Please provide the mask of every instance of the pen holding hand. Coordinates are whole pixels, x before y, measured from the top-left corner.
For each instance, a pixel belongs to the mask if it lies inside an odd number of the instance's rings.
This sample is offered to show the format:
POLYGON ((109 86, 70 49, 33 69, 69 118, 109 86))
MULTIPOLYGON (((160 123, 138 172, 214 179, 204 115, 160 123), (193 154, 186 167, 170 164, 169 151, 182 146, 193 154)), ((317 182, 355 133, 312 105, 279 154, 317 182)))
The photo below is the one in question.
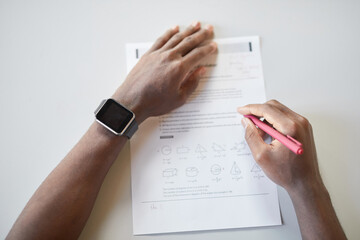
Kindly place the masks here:
POLYGON ((244 117, 242 121, 246 131, 245 138, 250 148, 255 160, 271 180, 288 190, 293 190, 301 183, 317 183, 321 182, 312 130, 310 123, 306 119, 275 100, 271 100, 263 104, 252 104, 237 108, 238 112, 244 115, 253 115, 264 118, 272 127, 263 128, 265 124, 255 117, 250 116, 251 119, 244 117), (303 154, 295 154, 287 147, 278 140, 282 135, 282 139, 286 138, 288 142, 292 141, 292 145, 297 147, 298 153, 303 149, 303 154), (263 130, 260 128, 264 129, 273 136, 273 141, 269 144, 265 143, 262 137, 263 130), (259 128, 252 122, 255 120, 259 128), (291 136, 291 141, 287 136, 291 136), (272 132, 268 131, 272 128, 272 132), (300 142, 304 144, 300 146, 300 142))
MULTIPOLYGON (((312 128, 308 120, 288 108, 277 101, 272 100, 262 104, 251 104, 238 108, 238 112, 244 115, 253 115, 264 118, 272 127, 266 125, 255 117, 249 116, 252 120, 244 116, 242 123, 245 128, 245 138, 252 152, 254 159, 270 179, 277 184, 285 188, 289 194, 294 206, 303 239, 347 239, 342 229, 331 202, 330 196, 321 178, 318 166, 312 128), (302 143, 303 154, 295 154, 277 139, 280 135, 285 139, 290 136, 302 143), (270 144, 266 144, 262 137, 265 133, 260 127, 264 129, 275 137, 270 144), (262 126, 257 128, 251 120, 262 126), (280 132, 276 137, 276 130, 280 132)), ((296 140, 292 143, 299 148, 296 140)))

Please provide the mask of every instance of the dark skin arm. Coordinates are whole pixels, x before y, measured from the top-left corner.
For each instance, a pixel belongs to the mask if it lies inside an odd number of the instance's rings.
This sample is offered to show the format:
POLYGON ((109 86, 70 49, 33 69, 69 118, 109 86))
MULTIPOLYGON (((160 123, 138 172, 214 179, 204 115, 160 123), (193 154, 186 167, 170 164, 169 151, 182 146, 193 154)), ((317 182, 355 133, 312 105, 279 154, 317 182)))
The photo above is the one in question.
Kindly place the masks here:
MULTIPOLYGON (((125 137, 116 137, 95 122, 79 142, 46 179, 34 194, 22 212, 9 233, 6 239, 76 239, 80 234, 91 212, 96 198, 105 177, 127 140, 125 137)), ((245 119, 243 123, 246 128, 246 139, 252 151, 254 158, 268 176, 272 180, 287 190, 293 202, 299 222, 302 235, 304 239, 347 239, 337 218, 328 193, 321 179, 318 167, 315 147, 310 123, 306 119, 292 111, 276 101, 270 101, 266 104, 248 105, 239 109, 240 114, 252 114, 263 117, 277 129, 281 132, 293 136, 304 144, 304 155, 299 156, 295 155, 275 139, 270 145, 265 144, 261 137, 264 133, 257 129, 250 121, 245 119)), ((183 104, 191 93, 196 88, 200 75, 204 72, 203 68, 193 69, 201 59, 216 50, 216 44, 204 42, 212 37, 212 27, 201 29, 199 24, 194 24, 179 34, 177 27, 169 30, 161 37, 157 41, 134 68, 124 83, 115 93, 112 97, 133 111, 139 124, 149 117, 164 114, 183 104)))
MULTIPOLYGON (((7 239, 77 239, 86 223, 92 209, 98 193, 105 177, 127 140, 126 137, 113 135, 97 123, 93 123, 78 143, 50 174, 44 181, 31 198, 9 232, 7 239)), ((216 43, 207 41, 213 37, 213 29, 211 25, 201 29, 200 23, 196 22, 180 33, 178 26, 170 29, 156 41, 149 51, 144 55, 112 97, 135 113, 137 121, 139 125, 149 117, 164 114, 183 104, 198 84, 200 77, 204 72, 205 68, 195 68, 200 60, 216 50, 216 43)))
POLYGON ((249 119, 244 118, 242 122, 246 130, 246 140, 251 150, 255 160, 270 179, 287 190, 292 200, 295 209, 303 239, 332 239, 336 240, 347 239, 337 217, 328 192, 321 178, 319 170, 312 128, 308 120, 288 108, 274 99, 264 104, 253 104, 238 108, 238 110, 242 115, 251 114, 262 117, 276 129, 283 134, 292 136, 303 144, 304 153, 301 155, 296 155, 288 149, 277 140, 273 140, 270 144, 266 144, 263 140, 264 132, 256 127, 249 119))

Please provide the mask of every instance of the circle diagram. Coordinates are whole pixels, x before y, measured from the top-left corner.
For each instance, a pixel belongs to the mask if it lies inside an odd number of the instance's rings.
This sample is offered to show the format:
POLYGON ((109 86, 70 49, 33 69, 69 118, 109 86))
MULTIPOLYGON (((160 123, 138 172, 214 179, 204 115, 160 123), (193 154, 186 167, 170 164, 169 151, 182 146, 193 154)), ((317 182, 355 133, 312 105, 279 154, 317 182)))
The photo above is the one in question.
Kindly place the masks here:
POLYGON ((212 165, 210 170, 213 175, 218 175, 220 174, 222 170, 220 165, 216 164, 215 164, 213 165, 212 165))
POLYGON ((163 147, 162 145, 161 152, 163 155, 169 155, 170 154, 172 150, 170 146, 168 145, 164 145, 163 147))

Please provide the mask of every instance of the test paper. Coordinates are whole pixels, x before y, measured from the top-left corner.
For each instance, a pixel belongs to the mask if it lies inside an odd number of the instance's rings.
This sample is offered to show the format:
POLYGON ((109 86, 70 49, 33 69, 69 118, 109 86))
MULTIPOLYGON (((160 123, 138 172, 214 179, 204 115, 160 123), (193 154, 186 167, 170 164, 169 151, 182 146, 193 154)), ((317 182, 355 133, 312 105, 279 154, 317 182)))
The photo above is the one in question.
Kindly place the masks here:
MULTIPOLYGON (((237 107, 251 103, 262 103, 266 101, 261 59, 259 37, 243 37, 239 38, 217 39, 218 51, 202 60, 200 64, 206 67, 207 72, 186 104, 166 115, 158 117, 153 117, 145 121, 131 140, 131 154, 132 204, 133 210, 133 231, 135 235, 174 232, 236 228, 281 225, 281 219, 276 185, 268 178, 254 160, 244 137, 244 129, 241 124, 241 115, 236 112, 237 107)), ((128 44, 126 49, 128 72, 151 45, 150 43, 128 44)))

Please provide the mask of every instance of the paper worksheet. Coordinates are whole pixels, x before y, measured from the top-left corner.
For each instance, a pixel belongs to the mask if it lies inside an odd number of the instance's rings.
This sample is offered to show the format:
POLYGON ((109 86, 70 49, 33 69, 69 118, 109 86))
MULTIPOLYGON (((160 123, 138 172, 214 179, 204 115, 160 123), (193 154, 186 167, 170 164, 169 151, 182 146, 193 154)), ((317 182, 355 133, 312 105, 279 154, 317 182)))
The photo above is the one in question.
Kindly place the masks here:
MULTIPOLYGON (((251 103, 263 103, 265 99, 265 92, 260 51, 259 37, 242 37, 215 40, 218 44, 218 52, 209 56, 199 64, 207 67, 207 72, 186 104, 164 116, 150 118, 142 124, 130 143, 131 153, 132 202, 133 212, 133 231, 135 235, 146 234, 250 227, 280 225, 281 219, 276 185, 268 179, 255 162, 244 139, 244 130, 241 124, 241 115, 236 112, 237 107, 251 103)), ((150 43, 127 44, 127 54, 128 72, 151 45, 150 43)))

